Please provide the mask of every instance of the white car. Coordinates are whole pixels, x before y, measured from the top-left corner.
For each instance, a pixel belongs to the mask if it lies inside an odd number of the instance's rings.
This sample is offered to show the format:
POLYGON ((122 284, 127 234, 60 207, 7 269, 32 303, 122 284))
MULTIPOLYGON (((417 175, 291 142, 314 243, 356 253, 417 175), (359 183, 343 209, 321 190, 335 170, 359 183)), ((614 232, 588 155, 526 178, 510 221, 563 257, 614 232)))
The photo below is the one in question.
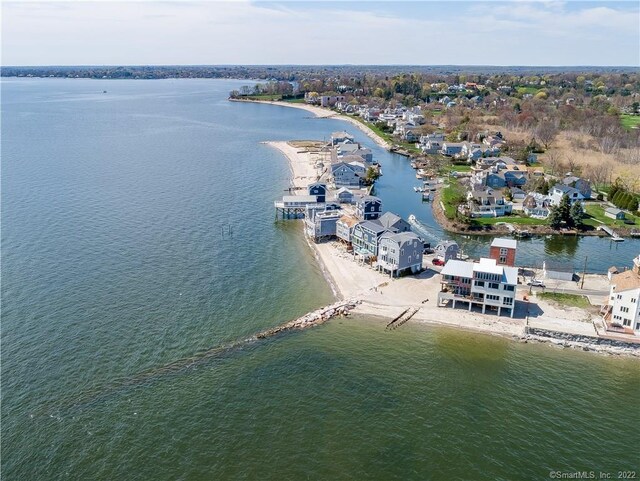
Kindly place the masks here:
POLYGON ((545 286, 543 282, 544 281, 533 279, 526 284, 533 287, 540 287, 544 288, 545 286))

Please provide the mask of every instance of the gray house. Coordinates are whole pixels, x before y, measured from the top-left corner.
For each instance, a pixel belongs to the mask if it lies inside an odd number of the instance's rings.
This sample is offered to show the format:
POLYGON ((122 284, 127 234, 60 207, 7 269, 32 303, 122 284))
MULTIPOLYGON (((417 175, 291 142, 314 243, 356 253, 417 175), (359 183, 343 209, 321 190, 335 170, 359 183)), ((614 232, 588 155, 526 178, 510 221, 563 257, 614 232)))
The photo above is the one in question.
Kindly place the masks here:
POLYGON ((352 242, 354 249, 354 253, 361 256, 366 259, 366 258, 378 255, 378 242, 381 235, 388 230, 377 221, 366 220, 355 225, 353 229, 352 242))
POLYGON ((459 255, 459 248, 458 244, 454 241, 445 240, 438 243, 434 249, 435 256, 440 258, 446 262, 451 259, 457 259, 459 255))
POLYGON ((575 272, 572 264, 567 262, 551 261, 548 260, 543 262, 543 275, 545 279, 559 280, 563 280, 572 281, 574 277, 575 272))
POLYGON ((382 226, 391 231, 398 232, 408 232, 412 230, 410 224, 399 216, 391 212, 386 212, 378 218, 378 221, 382 226))
POLYGON ((331 136, 331 144, 334 145, 341 143, 348 142, 352 142, 354 141, 354 137, 346 132, 347 131, 339 131, 337 132, 333 132, 331 136))
POLYGON ((345 163, 347 162, 339 162, 331 165, 331 171, 336 187, 359 187, 362 179, 365 175, 365 169, 364 164, 357 162, 345 163))
POLYGON ((318 242, 323 239, 327 239, 336 236, 337 230, 337 222, 341 217, 343 213, 339 210, 325 210, 327 211, 316 212, 312 219, 305 216, 305 229, 307 234, 314 242, 318 242))
POLYGON ((562 183, 567 186, 575 188, 585 199, 589 199, 591 197, 592 191, 590 182, 584 179, 571 175, 567 175, 562 179, 562 183))
POLYGON ((355 198, 353 192, 345 187, 342 187, 337 191, 336 196, 336 200, 340 203, 345 203, 350 204, 354 203, 355 198))
POLYGON ((380 237, 379 244, 378 269, 388 272, 393 276, 409 271, 412 273, 418 273, 422 269, 423 249, 423 244, 416 234, 412 232, 391 233, 387 232, 380 237))
POLYGON ((355 208, 356 207, 355 213, 358 218, 362 220, 371 220, 379 218, 381 214, 382 208, 382 201, 378 197, 372 196, 362 196, 356 200, 355 208))
POLYGON ((607 217, 618 220, 624 220, 625 218, 625 212, 619 209, 610 207, 611 208, 606 208, 604 211, 604 215, 607 217))

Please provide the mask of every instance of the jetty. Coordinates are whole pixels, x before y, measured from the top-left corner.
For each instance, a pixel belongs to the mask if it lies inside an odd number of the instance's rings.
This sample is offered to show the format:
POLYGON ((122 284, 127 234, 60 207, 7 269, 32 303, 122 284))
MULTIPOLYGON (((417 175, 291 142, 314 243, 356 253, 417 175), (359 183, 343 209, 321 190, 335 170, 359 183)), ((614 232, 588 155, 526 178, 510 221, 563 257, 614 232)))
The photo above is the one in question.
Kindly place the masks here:
POLYGON ((411 307, 406 309, 399 315, 395 317, 392 321, 387 324, 386 329, 389 330, 396 329, 402 325, 410 320, 420 309, 420 307, 411 307))
POLYGON ((509 230, 510 234, 514 237, 521 238, 525 238, 530 237, 531 233, 527 230, 517 228, 516 226, 510 223, 499 222, 495 224, 498 225, 503 225, 509 230))
POLYGON ((616 233, 611 227, 603 225, 597 227, 597 229, 606 232, 612 239, 612 241, 616 242, 620 242, 624 241, 624 238, 623 238, 616 233))

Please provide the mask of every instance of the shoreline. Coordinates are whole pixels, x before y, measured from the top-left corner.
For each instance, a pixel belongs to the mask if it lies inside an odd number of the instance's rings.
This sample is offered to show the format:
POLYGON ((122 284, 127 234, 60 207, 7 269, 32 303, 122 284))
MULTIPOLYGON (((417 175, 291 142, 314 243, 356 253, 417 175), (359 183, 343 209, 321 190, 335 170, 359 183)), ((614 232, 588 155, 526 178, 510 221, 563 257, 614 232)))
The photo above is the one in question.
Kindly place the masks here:
MULTIPOLYGON (((562 347, 568 347, 601 353, 640 357, 640 346, 610 346, 602 343, 607 341, 599 337, 593 322, 595 318, 590 312, 582 309, 562 307, 536 297, 535 302, 542 314, 530 314, 528 302, 523 302, 522 293, 518 298, 518 307, 515 318, 472 312, 465 310, 437 306, 437 294, 440 289, 436 271, 428 269, 418 275, 393 279, 355 261, 337 240, 315 244, 303 233, 305 239, 334 295, 337 300, 352 299, 357 300, 358 304, 351 314, 388 319, 392 319, 408 308, 419 308, 411 321, 507 337, 518 342, 542 342, 562 347), (529 334, 529 329, 552 334, 546 335, 529 334)), ((292 187, 306 187, 310 179, 315 180, 316 174, 311 153, 297 150, 288 142, 264 142, 264 144, 279 151, 286 157, 292 174, 291 183, 292 187)), ((304 190, 297 190, 296 193, 304 194, 304 190)))

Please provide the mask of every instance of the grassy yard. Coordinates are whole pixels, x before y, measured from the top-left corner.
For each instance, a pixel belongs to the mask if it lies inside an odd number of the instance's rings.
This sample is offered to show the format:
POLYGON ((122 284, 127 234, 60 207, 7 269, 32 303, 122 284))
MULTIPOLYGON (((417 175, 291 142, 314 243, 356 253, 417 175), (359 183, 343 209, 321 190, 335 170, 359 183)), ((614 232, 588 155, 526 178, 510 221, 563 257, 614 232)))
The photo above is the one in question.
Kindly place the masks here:
POLYGON ((396 141, 390 133, 384 131, 379 127, 374 124, 367 122, 358 116, 352 116, 353 119, 363 124, 368 127, 372 130, 385 141, 391 144, 397 143, 396 141))
POLYGON ((448 167, 450 171, 463 172, 470 172, 472 166, 467 164, 452 164, 448 167))
POLYGON ((475 218, 471 221, 476 225, 494 225, 498 223, 510 223, 516 225, 547 225, 547 220, 521 216, 517 215, 509 215, 511 216, 495 217, 475 218))
POLYGON ((547 292, 537 293, 537 297, 545 300, 554 302, 560 305, 572 307, 576 307, 584 309, 591 307, 591 305, 586 297, 581 295, 547 292))
POLYGON ((620 117, 622 126, 626 129, 640 128, 640 115, 636 115, 622 114, 620 117))
POLYGON ((290 103, 306 103, 305 99, 303 98, 296 98, 298 99, 292 98, 294 99, 283 99, 283 101, 290 103))
POLYGON ((614 227, 617 226, 621 227, 630 226, 640 226, 640 217, 632 215, 627 212, 625 213, 626 217, 626 222, 621 220, 616 220, 605 216, 604 211, 604 207, 600 204, 596 204, 586 203, 585 208, 586 218, 582 221, 586 225, 597 227, 602 224, 614 227))
POLYGON ((445 214, 448 219, 455 219, 457 208, 464 196, 464 191, 462 187, 455 178, 451 178, 449 181, 449 185, 443 189, 441 199, 444 206, 445 214))

